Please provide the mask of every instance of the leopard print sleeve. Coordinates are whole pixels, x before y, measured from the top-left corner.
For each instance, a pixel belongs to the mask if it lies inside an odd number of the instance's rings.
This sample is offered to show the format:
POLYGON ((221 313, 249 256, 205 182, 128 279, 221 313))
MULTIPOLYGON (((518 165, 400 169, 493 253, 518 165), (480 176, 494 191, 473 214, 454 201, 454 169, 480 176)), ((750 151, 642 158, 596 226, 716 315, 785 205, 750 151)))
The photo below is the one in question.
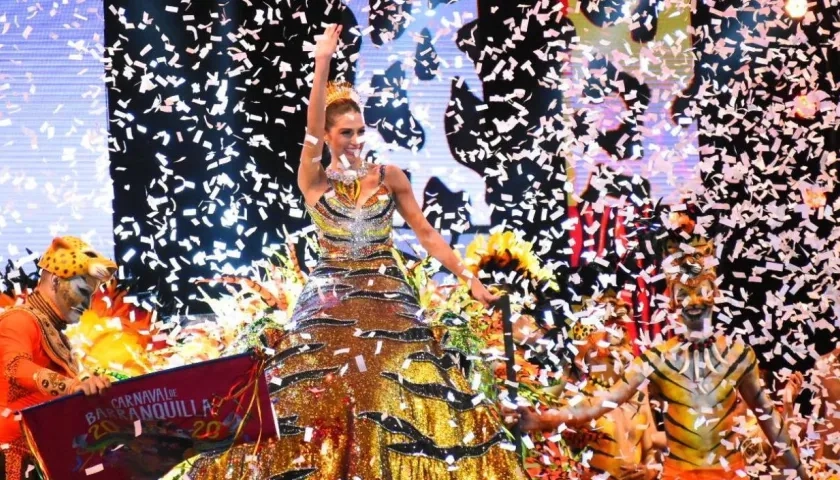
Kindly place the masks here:
POLYGON ((52 397, 57 397, 71 393, 72 389, 75 385, 75 381, 54 371, 37 366, 32 360, 31 354, 17 353, 5 366, 4 373, 9 385, 8 402, 13 402, 31 393, 33 389, 52 397), (27 371, 32 372, 30 377, 33 383, 27 382, 27 371))
POLYGON ((34 377, 35 383, 39 391, 47 395, 54 397, 62 396, 70 393, 74 385, 73 380, 58 373, 48 369, 43 368, 35 372, 34 377))
POLYGON ((27 395, 30 389, 28 388, 19 381, 18 368, 21 362, 32 362, 32 358, 30 354, 19 353, 13 357, 6 365, 3 373, 9 384, 8 398, 8 402, 13 402, 27 395))

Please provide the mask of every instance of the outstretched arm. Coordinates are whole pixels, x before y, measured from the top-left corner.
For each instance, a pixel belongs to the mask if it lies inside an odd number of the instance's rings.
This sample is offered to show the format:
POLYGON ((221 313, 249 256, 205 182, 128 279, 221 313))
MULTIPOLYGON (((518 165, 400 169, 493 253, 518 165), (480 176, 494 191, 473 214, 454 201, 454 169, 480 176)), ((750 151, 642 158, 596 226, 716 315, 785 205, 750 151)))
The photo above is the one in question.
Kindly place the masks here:
POLYGON ((487 306, 496 300, 496 296, 490 294, 478 279, 474 277, 457 256, 449 245, 437 231, 431 225, 425 217, 414 196, 409 180, 403 171, 395 166, 386 166, 385 182, 394 194, 397 210, 415 234, 422 247, 433 257, 439 261, 447 269, 470 286, 473 297, 487 306))
POLYGON ((793 372, 788 379, 783 392, 783 410, 784 420, 786 424, 793 418, 795 402, 801 392, 804 381, 804 375, 800 372, 793 372))
POLYGON ((808 474, 790 440, 782 419, 764 390, 761 386, 759 379, 757 362, 754 352, 750 349, 747 357, 750 365, 746 371, 739 387, 739 392, 749 408, 755 413, 762 430, 776 452, 780 450, 780 457, 788 468, 796 469, 799 479, 808 480, 808 474))
POLYGON ((567 422, 571 425, 579 425, 600 417, 629 400, 640 388, 647 377, 643 372, 645 364, 642 356, 640 357, 628 367, 622 380, 618 382, 607 392, 586 398, 575 406, 568 407, 559 412, 567 416, 567 422))
POLYGON ((326 175, 320 162, 323 150, 326 116, 326 91, 330 70, 330 62, 337 48, 338 42, 342 27, 337 25, 329 25, 322 36, 317 42, 315 50, 315 64, 314 77, 307 112, 307 127, 298 174, 298 185, 305 197, 312 190, 317 188, 326 182, 326 175))
POLYGON ((600 417, 629 400, 639 389, 647 377, 645 370, 646 362, 643 357, 640 357, 626 369, 623 379, 614 385, 608 392, 598 392, 597 396, 586 397, 578 403, 557 409, 545 410, 538 414, 530 410, 530 407, 520 409, 522 428, 526 430, 553 430, 565 423, 571 426, 579 425, 600 417))
MULTIPOLYGON (((817 422, 824 431, 818 436, 820 437, 815 450, 814 458, 835 458, 837 452, 834 445, 837 441, 833 438, 840 429, 840 412, 837 411, 840 404, 840 378, 834 372, 834 366, 829 366, 826 371, 822 372, 819 381, 820 389, 819 393, 820 401, 818 408, 817 422)), ((835 359, 831 359, 832 364, 835 359)))

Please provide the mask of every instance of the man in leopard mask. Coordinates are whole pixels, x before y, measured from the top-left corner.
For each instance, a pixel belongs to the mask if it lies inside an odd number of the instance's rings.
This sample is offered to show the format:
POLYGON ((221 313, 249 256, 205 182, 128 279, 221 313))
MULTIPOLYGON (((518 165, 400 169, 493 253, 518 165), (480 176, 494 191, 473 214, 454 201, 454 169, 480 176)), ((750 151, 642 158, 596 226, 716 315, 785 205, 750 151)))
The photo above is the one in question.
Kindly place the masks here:
POLYGON ((60 396, 81 392, 91 395, 100 393, 110 385, 107 378, 95 375, 88 377, 80 375, 64 330, 67 325, 77 323, 89 305, 94 292, 115 273, 117 267, 115 263, 94 251, 89 245, 77 238, 68 236, 55 239, 39 261, 41 276, 38 285, 22 305, 11 308, 0 314, 0 361, 3 367, 0 382, 0 469, 7 480, 37 479, 34 459, 25 442, 18 419, 17 412, 60 396))

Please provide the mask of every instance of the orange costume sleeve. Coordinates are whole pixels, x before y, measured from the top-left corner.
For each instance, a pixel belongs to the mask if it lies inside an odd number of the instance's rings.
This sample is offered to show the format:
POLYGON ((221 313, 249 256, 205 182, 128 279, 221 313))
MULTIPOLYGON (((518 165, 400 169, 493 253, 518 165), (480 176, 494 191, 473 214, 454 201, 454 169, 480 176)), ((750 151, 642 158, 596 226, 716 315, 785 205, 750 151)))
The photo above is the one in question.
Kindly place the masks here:
POLYGON ((52 363, 43 351, 41 331, 32 316, 24 312, 10 312, 0 320, 0 360, 3 366, 4 383, 8 382, 8 390, 0 393, 0 403, 10 405, 17 399, 36 391, 51 398, 69 393, 76 380, 46 367, 52 363))

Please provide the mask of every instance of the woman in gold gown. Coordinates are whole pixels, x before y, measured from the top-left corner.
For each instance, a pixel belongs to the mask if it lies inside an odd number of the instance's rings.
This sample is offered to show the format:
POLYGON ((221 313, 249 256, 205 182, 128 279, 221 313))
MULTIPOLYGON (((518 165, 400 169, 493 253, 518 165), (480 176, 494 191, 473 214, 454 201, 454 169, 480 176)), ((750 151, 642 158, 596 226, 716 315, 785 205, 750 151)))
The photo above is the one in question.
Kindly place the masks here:
POLYGON ((360 157, 364 126, 359 105, 348 85, 327 85, 330 61, 337 47, 341 27, 330 26, 316 45, 315 73, 309 106, 306 137, 297 180, 317 230, 321 255, 296 305, 291 329, 275 347, 285 361, 270 374, 272 395, 280 425, 280 438, 258 446, 244 444, 219 457, 198 460, 189 476, 194 479, 317 479, 321 480, 458 479, 525 479, 514 452, 502 447, 505 437, 498 419, 470 389, 467 381, 418 317, 419 306, 394 257, 391 237, 392 215, 396 209, 409 224, 426 250, 470 285, 473 297, 487 305, 496 299, 476 278, 472 277, 448 245, 427 222, 415 200, 408 179, 399 168, 367 165, 360 157), (331 152, 331 164, 325 170, 319 161, 325 140, 331 152))

